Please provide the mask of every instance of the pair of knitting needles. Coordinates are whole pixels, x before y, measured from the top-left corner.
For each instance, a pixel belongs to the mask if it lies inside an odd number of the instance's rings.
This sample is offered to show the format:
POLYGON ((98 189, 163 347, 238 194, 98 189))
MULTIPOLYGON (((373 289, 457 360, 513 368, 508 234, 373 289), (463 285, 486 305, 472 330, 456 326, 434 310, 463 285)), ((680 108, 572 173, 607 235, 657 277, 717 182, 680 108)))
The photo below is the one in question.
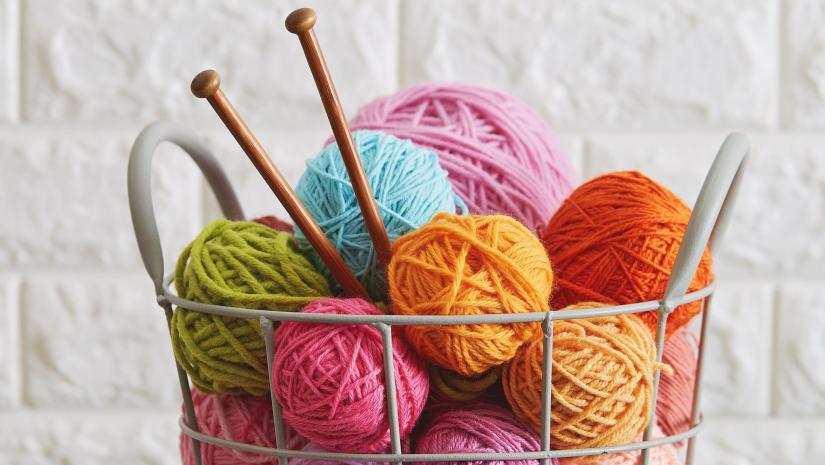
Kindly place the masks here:
MULTIPOLYGON (((220 77, 215 70, 206 70, 196 75, 191 84, 191 91, 196 97, 206 98, 298 227, 326 265, 347 295, 369 299, 369 296, 317 223, 312 217, 265 151, 258 140, 243 120, 220 88, 220 77)), ((328 69, 313 29, 316 22, 316 14, 310 7, 294 10, 284 22, 288 31, 297 35, 313 76, 361 211, 381 266, 387 268, 390 257, 390 241, 356 147, 328 69)))

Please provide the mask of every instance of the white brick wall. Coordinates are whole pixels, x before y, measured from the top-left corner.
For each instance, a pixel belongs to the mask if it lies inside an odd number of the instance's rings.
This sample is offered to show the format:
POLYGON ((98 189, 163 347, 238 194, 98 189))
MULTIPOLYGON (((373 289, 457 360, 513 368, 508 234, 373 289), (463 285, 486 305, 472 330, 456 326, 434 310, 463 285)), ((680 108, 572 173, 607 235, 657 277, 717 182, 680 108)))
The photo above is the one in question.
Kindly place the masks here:
MULTIPOLYGON (((698 464, 801 465, 825 461, 825 236, 825 0, 544 1, 540 0, 319 0, 307 3, 319 12, 318 34, 348 113, 373 97, 423 79, 461 80, 497 87, 525 98, 557 128, 584 179, 608 170, 641 168, 692 203, 715 151, 727 131, 736 129, 749 135, 754 155, 717 267, 720 282, 710 333, 705 403, 708 427, 701 437, 698 464)), ((228 93, 293 183, 329 133, 297 41, 281 27, 284 16, 301 2, 262 0, 231 2, 216 0, 0 0, 0 297, 0 464, 177 464, 175 421, 178 403, 173 366, 161 316, 137 255, 126 204, 125 167, 130 142, 144 124, 165 116, 196 127, 220 156, 251 215, 278 212, 274 199, 205 104, 188 95, 190 77, 207 66, 220 70, 228 93)), ((218 209, 193 165, 166 147, 156 161, 155 197, 168 260, 218 209)))

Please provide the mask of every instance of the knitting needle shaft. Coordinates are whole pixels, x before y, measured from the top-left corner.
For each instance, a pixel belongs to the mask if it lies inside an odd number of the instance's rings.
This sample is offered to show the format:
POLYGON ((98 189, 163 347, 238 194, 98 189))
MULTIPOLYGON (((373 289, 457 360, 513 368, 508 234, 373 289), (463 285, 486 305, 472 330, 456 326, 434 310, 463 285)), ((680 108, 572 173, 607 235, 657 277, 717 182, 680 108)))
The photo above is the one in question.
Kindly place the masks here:
POLYGON ((388 266, 391 255, 389 238, 351 133, 328 69, 313 29, 316 19, 315 12, 309 8, 302 8, 294 11, 287 17, 285 24, 287 29, 298 36, 315 82, 350 179, 361 211, 380 263, 385 270, 388 266))
POLYGON ((288 213, 347 294, 368 299, 368 295, 329 240, 298 198, 286 180, 271 160, 257 139, 224 94, 220 87, 220 77, 215 70, 205 70, 198 74, 191 83, 191 91, 196 97, 206 98, 288 213))

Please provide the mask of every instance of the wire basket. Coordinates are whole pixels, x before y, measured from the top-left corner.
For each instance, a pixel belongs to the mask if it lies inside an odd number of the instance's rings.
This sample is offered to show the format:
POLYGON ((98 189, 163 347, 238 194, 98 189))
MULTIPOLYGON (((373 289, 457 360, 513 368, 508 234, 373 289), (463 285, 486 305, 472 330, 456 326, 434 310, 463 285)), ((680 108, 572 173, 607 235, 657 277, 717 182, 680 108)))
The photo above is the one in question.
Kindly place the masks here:
POLYGON ((277 457, 280 465, 287 465, 288 458, 296 458, 367 462, 396 462, 541 460, 546 465, 553 458, 574 457, 642 450, 642 464, 647 465, 651 447, 688 440, 686 464, 692 464, 696 436, 703 426, 700 405, 705 342, 711 301, 715 283, 693 293, 686 293, 706 245, 713 250, 720 242, 744 171, 749 151, 747 139, 741 134, 731 133, 723 143, 707 175, 693 210, 664 295, 660 300, 583 310, 546 311, 518 314, 435 316, 309 314, 294 312, 245 309, 199 303, 181 298, 170 289, 173 275, 164 276, 163 254, 154 213, 150 184, 151 164, 156 147, 163 142, 171 142, 187 153, 201 170, 216 197, 225 217, 236 220, 245 219, 237 198, 226 176, 209 150, 193 132, 174 123, 161 121, 147 126, 137 138, 132 148, 128 170, 129 203, 139 249, 145 267, 154 285, 157 301, 170 323, 174 306, 201 313, 259 320, 268 360, 270 383, 273 352, 273 323, 285 321, 338 325, 345 324, 371 325, 379 330, 382 338, 386 398, 391 441, 391 453, 340 453, 293 450, 286 448, 280 408, 275 396, 271 394, 276 449, 214 437, 199 432, 187 375, 176 361, 177 371, 184 403, 184 414, 179 421, 181 431, 191 438, 196 464, 201 465, 200 443, 204 442, 237 450, 277 457), (541 450, 519 452, 402 454, 397 407, 391 332, 392 327, 407 325, 509 324, 541 321, 544 336, 543 387, 541 426, 541 450), (653 439, 659 372, 654 377, 651 419, 641 442, 599 448, 552 450, 550 446, 550 399, 551 362, 554 321, 652 311, 659 313, 656 335, 657 360, 661 363, 668 315, 679 305, 704 299, 690 429, 681 433, 653 439))

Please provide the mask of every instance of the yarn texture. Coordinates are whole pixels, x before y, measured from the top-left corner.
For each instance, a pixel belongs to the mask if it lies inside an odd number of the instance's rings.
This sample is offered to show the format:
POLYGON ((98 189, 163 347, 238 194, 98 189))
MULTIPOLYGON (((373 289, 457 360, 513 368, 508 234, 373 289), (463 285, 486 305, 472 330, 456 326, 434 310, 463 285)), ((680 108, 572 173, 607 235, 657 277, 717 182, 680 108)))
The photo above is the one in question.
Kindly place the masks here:
POLYGON ((463 376, 451 371, 435 365, 431 365, 429 370, 431 383, 431 396, 436 397, 440 400, 458 402, 466 402, 475 400, 485 395, 488 391, 499 383, 501 375, 501 366, 496 366, 481 374, 473 377, 463 376))
MULTIPOLYGON (((657 422, 665 434, 670 435, 681 433, 689 429, 697 364, 697 338, 686 328, 681 328, 666 342, 663 357, 663 363, 670 365, 674 372, 672 376, 661 377, 656 409, 657 415, 657 422)), ((680 447, 682 443, 675 443, 676 447, 680 447)))
MULTIPOLYGON (((211 395, 205 394, 195 388, 191 392, 200 432, 224 439, 271 448, 275 447, 275 431, 269 397, 259 396, 211 395)), ((213 445, 201 441, 201 456, 203 465, 234 465, 251 464, 278 465, 278 458, 213 445)), ((183 465, 194 465, 195 461, 190 438, 181 432, 179 440, 181 458, 183 465)), ((286 425, 284 429, 287 449, 300 449, 308 442, 286 425)))
MULTIPOLYGON (((181 253, 175 270, 175 285, 179 296, 198 302, 243 308, 294 311, 304 304, 331 293, 327 280, 299 250, 292 236, 253 222, 235 222, 227 220, 217 220, 205 228, 181 253)), ((262 395, 268 392, 268 376, 265 347, 258 320, 211 315, 176 308, 171 323, 171 336, 176 359, 188 374, 194 385, 205 392, 262 395)))
MULTIPOLYGON (((441 213, 425 226, 397 240, 394 244, 388 275, 393 312, 402 315, 476 315, 494 313, 521 313, 547 310, 553 278, 550 262, 541 243, 527 228, 513 218, 501 215, 481 216, 460 216, 441 213)), ((511 359, 518 348, 539 330, 539 323, 431 326, 404 326, 405 335, 412 346, 423 356, 434 363, 465 376, 478 375, 511 359)))
POLYGON ((393 95, 377 99, 361 108, 350 124, 353 129, 378 129, 436 151, 456 192, 467 204, 472 214, 506 214, 517 218, 531 229, 547 220, 578 183, 572 164, 545 122, 527 104, 508 95, 488 89, 464 84, 431 82, 415 85, 393 95))
MULTIPOLYGON (((593 457, 586 461, 593 465, 641 465, 641 451, 636 450, 619 453, 607 454, 593 457)), ((677 449, 673 444, 667 444, 660 446, 651 448, 649 465, 681 465, 677 449)), ((582 458, 574 457, 560 459, 559 464, 564 465, 576 464, 582 462, 582 458)), ((654 428, 654 438, 659 438, 663 437, 662 431, 657 427, 654 428)), ((641 442, 643 439, 643 435, 638 435, 633 442, 641 442)))
MULTIPOLYGON (((672 192, 639 172, 632 171, 612 173, 597 177, 576 189, 555 214, 541 233, 555 268, 557 288, 553 298, 553 307, 558 308, 588 299, 607 303, 626 304, 658 299, 663 297, 691 212, 689 208, 672 192)), ((679 306, 669 315, 666 331, 668 336, 701 311, 702 301, 697 301, 679 306)), ((705 287, 713 280, 710 251, 706 249, 687 292, 692 292, 705 287)), ((656 310, 638 314, 654 333, 658 316, 656 310)))
MULTIPOLYGON (((275 332, 276 351, 272 368, 273 391, 282 407, 283 419, 302 435, 324 449, 343 452, 382 452, 389 446, 390 436, 385 394, 382 343, 380 332, 370 325, 338 325, 283 322, 275 332)), ((400 431, 402 436, 409 434, 422 411, 427 398, 429 383, 426 366, 398 334, 393 334, 393 353, 400 431)), ((302 313, 327 313, 358 315, 377 315, 383 313, 363 299, 320 299, 304 307, 302 313)))
MULTIPOLYGON (((589 448, 627 443, 644 430, 650 418, 654 374, 657 368, 668 368, 657 364, 654 341, 648 329, 636 315, 617 315, 604 317, 555 321, 553 327, 551 430, 551 446, 555 449, 589 448)), ((521 348, 515 358, 505 366, 502 379, 505 394, 517 417, 531 425, 536 432, 541 431, 543 338, 539 335, 521 348)), ((605 306, 595 302, 585 302, 565 309, 590 308, 605 306)))
POLYGON ((289 233, 293 233, 293 225, 272 215, 268 215, 256 218, 252 221, 267 226, 275 230, 289 233))
MULTIPOLYGON (((541 451, 540 438, 506 410, 495 405, 479 403, 446 411, 435 417, 420 436, 415 445, 415 452, 420 454, 429 453, 473 453, 541 451)), ((446 465, 461 465, 465 464, 482 465, 487 463, 498 465, 540 465, 538 460, 513 461, 503 461, 437 462, 446 465)), ((552 462, 555 465, 559 462, 554 458, 552 462)), ((419 465, 426 464, 420 461, 419 465)))
MULTIPOLYGON (((455 195, 444 171, 439 164, 437 155, 431 151, 416 146, 410 142, 376 131, 360 131, 352 134, 390 240, 394 240, 426 223, 438 212, 467 211, 464 203, 455 195)), ((336 248, 355 275, 375 300, 386 300, 386 280, 384 271, 380 265, 351 184, 337 144, 331 143, 316 158, 307 162, 307 169, 296 187, 296 193, 336 248)), ((327 269, 309 246, 300 230, 295 230, 297 236, 320 269, 327 269)))
MULTIPOLYGON (((326 459, 316 460, 300 458, 293 458, 289 460, 289 465, 390 465, 394 462, 372 462, 346 461, 326 459)), ((309 443, 301 450, 309 452, 326 452, 326 450, 314 443, 309 443)), ((409 441, 402 438, 401 450, 405 453, 409 453, 411 449, 410 448, 409 441)), ((391 453, 388 449, 386 452, 391 453)))

